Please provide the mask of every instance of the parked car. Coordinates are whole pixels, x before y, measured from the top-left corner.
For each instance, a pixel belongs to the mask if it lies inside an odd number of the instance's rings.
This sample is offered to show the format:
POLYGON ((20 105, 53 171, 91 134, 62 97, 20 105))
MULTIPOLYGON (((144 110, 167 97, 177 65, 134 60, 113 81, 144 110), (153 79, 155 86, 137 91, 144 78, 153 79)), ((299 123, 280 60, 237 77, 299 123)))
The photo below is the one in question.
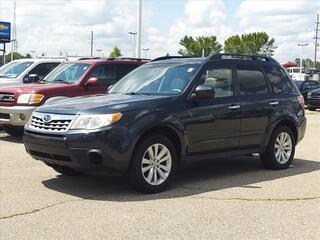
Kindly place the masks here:
POLYGON ((0 125, 5 132, 14 135, 21 134, 23 130, 23 126, 27 123, 32 113, 36 108, 45 103, 61 100, 72 97, 87 95, 105 94, 109 86, 115 83, 126 74, 139 66, 147 62, 146 60, 136 59, 85 59, 80 61, 66 62, 59 66, 38 83, 25 86, 18 86, 14 87, 0 88, 0 125))
POLYGON ((0 87, 6 87, 24 84, 25 83, 33 83, 36 81, 40 80, 56 67, 64 61, 63 59, 19 59, 21 60, 16 60, 8 63, 0 68, 0 87))
POLYGON ((303 81, 300 85, 299 87, 298 87, 306 102, 307 105, 308 103, 308 99, 307 97, 309 92, 316 89, 320 88, 320 81, 308 80, 307 81, 303 81))
POLYGON ((305 69, 302 69, 300 73, 300 67, 289 67, 286 69, 289 74, 293 80, 309 80, 310 76, 305 72, 305 69))
POLYGON ((193 160, 209 159, 259 153, 265 166, 272 169, 287 169, 294 158, 295 145, 304 137, 306 126, 304 99, 292 81, 278 62, 268 57, 225 54, 219 54, 204 58, 162 57, 144 65, 125 76, 111 88, 108 95, 92 97, 85 97, 44 105, 33 112, 30 122, 25 126, 24 143, 27 151, 34 159, 41 160, 61 174, 72 175, 84 171, 128 171, 130 182, 137 189, 150 193, 160 192, 165 189, 174 177, 178 166, 193 160))
POLYGON ((309 92, 308 91, 307 102, 307 108, 311 111, 315 111, 316 109, 320 109, 320 88, 313 90, 309 92))

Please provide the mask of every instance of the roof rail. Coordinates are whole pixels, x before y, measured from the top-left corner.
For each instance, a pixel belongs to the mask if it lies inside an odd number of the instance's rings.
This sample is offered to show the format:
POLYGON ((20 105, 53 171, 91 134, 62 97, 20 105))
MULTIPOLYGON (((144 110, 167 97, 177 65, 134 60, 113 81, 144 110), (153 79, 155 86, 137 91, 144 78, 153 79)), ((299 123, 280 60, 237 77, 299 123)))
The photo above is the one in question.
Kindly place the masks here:
POLYGON ((77 60, 88 60, 101 59, 100 57, 82 57, 77 60))
POLYGON ((116 58, 114 57, 109 57, 111 58, 107 58, 107 60, 128 60, 143 61, 151 61, 151 59, 143 58, 139 58, 125 57, 116 58))
POLYGON ((152 60, 150 61, 153 62, 163 60, 169 59, 182 58, 195 58, 191 56, 161 56, 163 57, 159 57, 152 60))
POLYGON ((275 63, 279 63, 276 60, 271 57, 266 56, 262 55, 256 55, 240 54, 228 53, 225 53, 221 54, 214 54, 208 57, 207 60, 211 60, 228 59, 228 58, 235 59, 250 60, 254 61, 258 60, 262 61, 266 61, 275 63))

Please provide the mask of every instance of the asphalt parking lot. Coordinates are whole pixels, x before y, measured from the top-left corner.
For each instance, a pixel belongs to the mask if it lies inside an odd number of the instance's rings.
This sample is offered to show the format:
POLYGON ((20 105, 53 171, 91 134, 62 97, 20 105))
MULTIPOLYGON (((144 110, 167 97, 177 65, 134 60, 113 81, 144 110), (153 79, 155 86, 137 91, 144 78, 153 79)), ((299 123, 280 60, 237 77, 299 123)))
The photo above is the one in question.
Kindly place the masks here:
POLYGON ((170 190, 159 194, 147 195, 136 193, 128 187, 126 182, 121 176, 87 175, 72 177, 65 177, 58 174, 42 163, 31 159, 25 152, 21 139, 0 133, 0 239, 7 239, 320 239, 320 111, 307 113, 308 123, 307 131, 304 141, 298 145, 295 159, 291 168, 283 171, 265 170, 257 157, 242 157, 203 162, 181 169, 174 184, 170 190))

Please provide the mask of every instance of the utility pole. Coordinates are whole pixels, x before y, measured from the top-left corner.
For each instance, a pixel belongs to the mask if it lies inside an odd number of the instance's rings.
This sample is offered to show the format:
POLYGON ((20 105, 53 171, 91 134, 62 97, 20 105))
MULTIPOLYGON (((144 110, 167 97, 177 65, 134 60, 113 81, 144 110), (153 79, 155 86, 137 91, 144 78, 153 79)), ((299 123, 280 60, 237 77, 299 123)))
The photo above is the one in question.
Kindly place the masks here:
POLYGON ((302 73, 302 69, 303 67, 302 65, 303 61, 302 63, 303 57, 303 47, 307 46, 309 44, 305 43, 306 44, 300 43, 302 44, 297 44, 300 48, 301 46, 301 51, 300 66, 300 74, 302 73))
POLYGON ((14 59, 14 55, 12 55, 18 51, 17 48, 17 38, 16 21, 16 1, 14 0, 13 5, 14 3, 13 22, 13 31, 11 43, 11 61, 15 60, 14 59))
POLYGON ((93 31, 91 31, 91 45, 90 43, 91 47, 91 52, 90 56, 93 57, 93 31))
POLYGON ((136 55, 136 38, 137 32, 128 32, 129 34, 133 36, 133 56, 135 59, 136 55))
POLYGON ((146 60, 147 56, 147 51, 151 50, 148 48, 144 48, 142 49, 144 52, 144 57, 146 60))
POLYGON ((138 5, 138 26, 137 31, 138 35, 137 50, 137 57, 140 58, 141 58, 141 45, 142 35, 141 37, 142 31, 142 0, 139 0, 138 5))
POLYGON ((319 26, 319 14, 317 14, 316 28, 315 43, 314 59, 314 67, 316 70, 317 56, 317 49, 319 45, 318 41, 319 37, 318 38, 319 26))

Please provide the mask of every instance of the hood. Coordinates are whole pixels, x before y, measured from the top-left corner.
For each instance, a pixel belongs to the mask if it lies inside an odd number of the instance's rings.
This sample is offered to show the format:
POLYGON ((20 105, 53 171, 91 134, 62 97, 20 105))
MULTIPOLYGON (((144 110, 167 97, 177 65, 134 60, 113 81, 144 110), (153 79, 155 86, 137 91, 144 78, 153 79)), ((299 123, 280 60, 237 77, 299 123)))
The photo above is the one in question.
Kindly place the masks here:
POLYGON ((313 95, 317 96, 320 95, 320 88, 310 91, 312 94, 313 95))
POLYGON ((0 78, 0 87, 5 87, 12 86, 20 84, 22 84, 18 78, 0 78))
POLYGON ((109 95, 104 95, 92 97, 79 97, 47 104, 42 106, 37 109, 38 112, 52 113, 61 114, 102 114, 107 113, 122 112, 132 110, 143 107, 145 107, 150 104, 156 104, 161 101, 161 102, 165 99, 170 99, 173 97, 163 96, 158 96, 136 95, 129 95, 107 94, 109 95))
POLYGON ((62 83, 58 83, 50 84, 51 83, 43 84, 24 84, 16 85, 18 84, 13 84, 13 86, 3 86, 3 88, 0 81, 0 91, 3 90, 6 92, 7 92, 7 90, 11 92, 28 93, 41 93, 44 91, 54 89, 63 88, 67 85, 62 83))

